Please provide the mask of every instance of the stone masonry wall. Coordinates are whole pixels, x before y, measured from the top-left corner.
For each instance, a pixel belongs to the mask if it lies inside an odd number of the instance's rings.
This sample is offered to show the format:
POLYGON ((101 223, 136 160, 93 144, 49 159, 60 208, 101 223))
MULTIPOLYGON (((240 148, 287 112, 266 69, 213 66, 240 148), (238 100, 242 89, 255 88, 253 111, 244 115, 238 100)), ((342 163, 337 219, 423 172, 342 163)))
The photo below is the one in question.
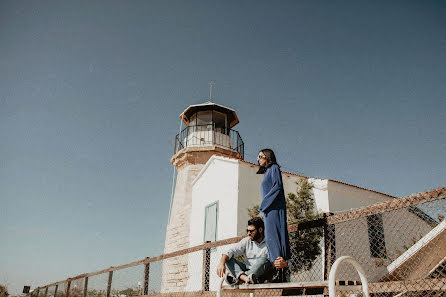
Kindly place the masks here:
MULTIPOLYGON (((187 248, 189 247, 189 233, 191 205, 192 204, 191 195, 191 183, 204 165, 200 164, 198 165, 190 165, 178 171, 178 174, 172 206, 170 221, 167 227, 164 253, 168 253, 187 248)), ((186 287, 189 276, 188 271, 188 256, 181 256, 163 260, 163 271, 161 293, 184 291, 186 287)))

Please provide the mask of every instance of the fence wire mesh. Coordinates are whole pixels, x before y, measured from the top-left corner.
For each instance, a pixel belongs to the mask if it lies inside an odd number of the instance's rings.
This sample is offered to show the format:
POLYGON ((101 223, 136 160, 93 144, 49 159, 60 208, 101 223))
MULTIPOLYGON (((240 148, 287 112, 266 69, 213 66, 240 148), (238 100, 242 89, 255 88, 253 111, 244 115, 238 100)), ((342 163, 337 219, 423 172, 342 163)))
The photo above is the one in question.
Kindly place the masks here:
MULTIPOLYGON (((270 288, 252 289, 224 289, 221 296, 247 296, 252 292, 257 296, 302 295, 328 295, 327 282, 330 270, 335 260, 343 256, 350 256, 357 260, 364 270, 369 283, 369 288, 372 296, 380 297, 403 296, 446 296, 446 187, 442 189, 436 197, 427 199, 396 199, 391 202, 327 216, 311 222, 304 222, 290 228, 290 240, 292 256, 289 262, 289 285, 271 284, 270 288)), ((34 290, 32 297, 121 297, 147 295, 177 297, 214 296, 219 286, 219 279, 216 273, 217 266, 223 253, 241 238, 233 238, 152 258, 148 258, 119 267, 80 276, 34 290)), ((358 273, 348 264, 341 264, 336 273, 337 296, 362 296, 361 282, 358 273)))
POLYGON ((60 283, 58 286, 57 296, 60 297, 67 297, 67 289, 68 281, 67 281, 60 283))
POLYGON ((56 290, 56 286, 49 286, 48 289, 46 297, 54 297, 56 296, 55 292, 56 294, 55 288, 56 290))
POLYGON ((130 267, 125 269, 114 271, 111 284, 111 296, 116 297, 120 297, 121 295, 130 296, 137 296, 144 295, 143 288, 144 290, 144 268, 143 264, 138 266, 130 267))
POLYGON ((83 296, 84 288, 84 279, 78 279, 71 281, 69 292, 69 294, 68 295, 72 297, 81 297, 83 296))
POLYGON ((87 293, 87 297, 106 297, 107 293, 108 277, 108 273, 103 273, 98 275, 92 276, 88 278, 87 293))
MULTIPOLYGON (((336 248, 336 256, 350 255, 356 259, 363 267, 367 273, 367 277, 371 282, 426 278, 436 271, 436 265, 441 265, 444 257, 444 248, 446 248, 446 239, 444 215, 446 210, 446 198, 436 202, 434 207, 433 203, 428 202, 417 207, 413 207, 375 214, 362 218, 335 224, 335 236, 329 239, 333 242, 336 248)), ((338 278, 346 280, 357 279, 352 270, 345 267, 339 271, 338 278)))
MULTIPOLYGON (((347 255, 355 258, 364 269, 372 291, 375 296, 446 296, 446 276, 445 272, 446 256, 446 199, 442 195, 443 198, 398 209, 384 210, 377 212, 370 208, 360 218, 348 219, 331 225, 331 229, 335 231, 330 234, 328 240, 335 250, 336 258, 347 255)), ((360 284, 359 277, 355 270, 348 265, 341 265, 336 276, 337 282, 341 284, 360 284)), ((342 292, 347 295, 360 293, 360 290, 342 292)))
POLYGON ((40 297, 44 297, 45 293, 45 288, 40 289, 37 293, 37 296, 40 297))

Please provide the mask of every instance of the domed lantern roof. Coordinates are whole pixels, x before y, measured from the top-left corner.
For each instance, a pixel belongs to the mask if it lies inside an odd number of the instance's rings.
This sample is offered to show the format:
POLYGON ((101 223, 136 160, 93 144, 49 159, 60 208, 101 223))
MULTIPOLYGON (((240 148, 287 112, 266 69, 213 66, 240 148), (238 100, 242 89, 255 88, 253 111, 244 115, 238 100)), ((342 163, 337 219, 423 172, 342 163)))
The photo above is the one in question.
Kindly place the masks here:
POLYGON ((201 104, 191 105, 186 109, 185 108, 184 112, 179 116, 188 127, 192 116, 199 112, 206 111, 216 111, 225 114, 227 117, 227 122, 230 128, 231 128, 240 122, 239 121, 236 112, 232 109, 209 101, 201 104))

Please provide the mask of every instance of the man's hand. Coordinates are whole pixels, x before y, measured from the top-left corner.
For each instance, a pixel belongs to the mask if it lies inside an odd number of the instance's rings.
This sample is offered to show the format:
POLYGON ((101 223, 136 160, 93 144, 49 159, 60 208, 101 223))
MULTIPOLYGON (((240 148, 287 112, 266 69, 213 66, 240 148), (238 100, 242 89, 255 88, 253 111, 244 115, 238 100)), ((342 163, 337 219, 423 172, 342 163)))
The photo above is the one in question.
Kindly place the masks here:
POLYGON ((288 267, 288 261, 284 260, 282 257, 278 257, 273 263, 274 267, 277 268, 281 268, 288 267))
POLYGON ((216 272, 219 277, 223 277, 225 275, 226 271, 226 263, 229 259, 228 255, 224 254, 223 254, 221 258, 220 263, 218 264, 216 272))
POLYGON ((225 274, 226 270, 225 263, 222 263, 220 262, 217 267, 217 274, 219 277, 223 277, 225 274))

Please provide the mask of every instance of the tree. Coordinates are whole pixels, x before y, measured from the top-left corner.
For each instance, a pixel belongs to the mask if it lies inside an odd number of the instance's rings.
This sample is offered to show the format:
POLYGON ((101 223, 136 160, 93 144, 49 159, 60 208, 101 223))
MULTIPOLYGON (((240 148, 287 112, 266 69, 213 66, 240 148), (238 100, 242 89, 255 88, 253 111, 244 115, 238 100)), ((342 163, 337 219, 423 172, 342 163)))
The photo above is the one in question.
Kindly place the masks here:
POLYGON ((248 216, 251 218, 259 216, 263 216, 260 213, 259 209, 258 211, 259 205, 257 204, 247 209, 248 212, 248 216))
MULTIPOLYGON (((106 292, 105 290, 89 289, 88 290, 87 296, 88 295, 90 297, 104 297, 106 296, 106 292)), ((59 290, 58 293, 59 295, 59 290)))
POLYGON ((82 280, 76 280, 72 282, 70 289, 69 296, 72 297, 82 297, 83 295, 83 284, 79 282, 82 280))
MULTIPOLYGON (((320 245, 319 245, 323 235, 323 231, 322 227, 309 228, 311 229, 299 230, 296 232, 290 233, 291 253, 292 254, 290 267, 293 272, 297 272, 303 270, 308 270, 312 268, 314 262, 321 253, 322 251, 320 245)), ((297 184, 296 194, 292 193, 289 193, 286 200, 287 208, 288 224, 294 224, 319 219, 321 216, 316 212, 313 194, 314 185, 305 178, 301 178, 296 184, 297 184)))
MULTIPOLYGON (((126 296, 137 296, 142 295, 138 289, 139 288, 134 288, 128 287, 128 288, 118 291, 116 295, 117 296, 125 295, 126 296)), ((115 295, 114 293, 113 295, 115 295)))
MULTIPOLYGON (((290 239, 291 257, 290 269, 294 272, 298 272, 302 270, 307 270, 311 269, 316 258, 320 255, 322 251, 319 245, 323 235, 323 230, 320 226, 315 228, 300 230, 289 234, 290 239)), ((288 225, 319 219, 320 217, 315 208, 314 199, 312 190, 314 185, 305 178, 303 178, 296 182, 297 186, 296 193, 288 193, 286 200, 288 225)), ((258 204, 248 208, 248 214, 251 218, 259 215, 258 204)))
POLYGON ((292 193, 288 193, 287 200, 286 198, 287 209, 288 223, 291 224, 301 223, 301 222, 313 220, 320 218, 315 209, 313 193, 312 192, 314 185, 305 178, 303 178, 296 182, 297 185, 296 194, 292 193))

